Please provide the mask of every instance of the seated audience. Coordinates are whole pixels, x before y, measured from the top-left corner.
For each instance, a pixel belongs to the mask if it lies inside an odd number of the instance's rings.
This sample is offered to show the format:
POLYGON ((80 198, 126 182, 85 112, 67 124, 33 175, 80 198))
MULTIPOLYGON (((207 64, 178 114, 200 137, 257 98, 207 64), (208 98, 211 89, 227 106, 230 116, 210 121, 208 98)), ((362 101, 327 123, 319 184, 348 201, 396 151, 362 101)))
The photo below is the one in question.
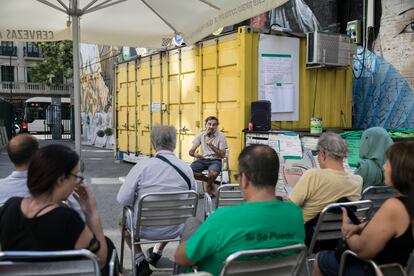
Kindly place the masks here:
POLYGON ((295 185, 289 197, 290 200, 302 208, 304 220, 305 224, 313 219, 328 205, 342 199, 350 201, 355 201, 361 199, 362 179, 359 175, 353 175, 346 172, 343 165, 343 160, 347 155, 347 142, 340 136, 332 132, 325 132, 319 139, 317 147, 318 149, 318 160, 321 168, 307 170, 295 185))
POLYGON ((383 167, 385 161, 385 153, 388 147, 394 143, 385 129, 381 127, 373 127, 364 131, 361 138, 360 145, 359 155, 360 159, 355 174, 360 175, 363 179, 363 190, 368 187, 373 186, 384 186, 383 167))
POLYGON ((210 196, 214 195, 215 191, 214 181, 222 170, 222 160, 225 156, 225 152, 228 147, 226 139, 224 134, 217 130, 219 123, 218 118, 214 116, 210 116, 205 119, 205 130, 195 137, 193 141, 193 145, 189 152, 189 155, 197 159, 191 165, 191 167, 194 172, 194 177, 198 180, 206 182, 206 191, 210 196), (206 177, 201 173, 205 170, 208 170, 208 174, 206 177), (201 153, 197 150, 201 145, 201 153))
MULTIPOLYGON (((117 196, 118 202, 125 206, 129 206, 134 205, 134 227, 136 226, 136 222, 138 210, 138 203, 141 196, 148 193, 161 192, 173 192, 194 190, 196 186, 196 182, 191 169, 185 162, 176 157, 173 152, 176 146, 176 128, 166 125, 155 125, 151 131, 151 139, 152 145, 156 151, 155 157, 146 159, 139 162, 132 168, 126 177, 125 182, 121 187, 117 196)), ((154 248, 150 248, 148 252, 149 258, 145 261, 141 248, 136 246, 135 264, 137 268, 138 275, 150 275, 152 272, 149 266, 148 262, 155 266, 159 259, 161 258, 162 252, 167 243, 159 243, 154 248)), ((159 227, 143 227, 140 236, 144 238, 153 239, 166 239, 175 238, 180 235, 183 226, 161 226, 159 227)))
POLYGON ((30 196, 24 198, 20 197, 11 197, 0 209, 0 243, 4 251, 22 251, 27 250, 38 251, 57 250, 88 249, 97 255, 103 274, 108 274, 108 267, 107 262, 114 246, 110 240, 105 238, 97 208, 95 198, 90 188, 82 184, 83 179, 79 174, 79 157, 74 151, 64 145, 49 145, 38 150, 33 157, 28 169, 27 184, 30 196), (73 191, 86 217, 86 224, 77 212, 60 203, 68 198, 73 191))
MULTIPOLYGON (((27 170, 33 156, 39 148, 39 144, 36 138, 28 134, 19 134, 10 140, 7 146, 7 151, 9 158, 15 166, 15 170, 7 177, 3 179, 0 179, 0 205, 4 204, 10 197, 26 197, 30 195, 27 185, 27 170)), ((66 203, 80 214, 83 219, 84 219, 82 210, 73 195, 70 195, 67 199, 66 203)))
MULTIPOLYGON (((223 207, 216 210, 187 240, 180 243, 175 254, 175 260, 179 265, 188 266, 197 265, 199 270, 209 272, 215 275, 219 274, 225 260, 230 254, 242 250, 282 247, 304 242, 305 235, 301 210, 294 204, 290 202, 276 201, 275 196, 275 188, 278 178, 279 162, 277 154, 273 149, 265 145, 253 145, 245 148, 239 155, 238 176, 242 193, 246 200, 246 203, 236 206, 223 207)), ((183 241, 189 234, 183 232, 183 241)), ((189 229, 193 227, 186 224, 189 229)))
MULTIPOLYGON (((387 160, 384 165, 384 173, 386 185, 395 188, 398 193, 397 197, 388 199, 375 214, 371 221, 357 225, 351 224, 346 210, 342 209, 343 213, 342 235, 349 248, 356 253, 363 259, 373 259, 377 264, 398 263, 405 267, 408 259, 414 248, 413 224, 414 218, 414 141, 396 143, 390 146, 386 153, 387 160)), ((322 251, 317 254, 314 266, 313 275, 337 275, 339 270, 339 261, 335 256, 335 251, 322 251)), ((354 276, 363 275, 374 275, 367 267, 366 263, 357 260, 353 260, 346 265, 345 275, 350 275, 354 276)))

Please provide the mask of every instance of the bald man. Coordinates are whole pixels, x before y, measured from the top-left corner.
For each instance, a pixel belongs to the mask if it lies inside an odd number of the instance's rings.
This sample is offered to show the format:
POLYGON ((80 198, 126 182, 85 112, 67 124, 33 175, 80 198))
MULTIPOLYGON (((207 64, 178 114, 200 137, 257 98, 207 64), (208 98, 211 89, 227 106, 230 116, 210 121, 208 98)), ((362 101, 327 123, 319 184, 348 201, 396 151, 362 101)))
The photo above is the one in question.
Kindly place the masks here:
POLYGON ((0 180, 0 205, 4 204, 10 197, 24 197, 30 194, 27 187, 27 172, 29 164, 33 155, 35 154, 39 147, 39 144, 36 138, 28 134, 20 134, 10 140, 7 146, 7 152, 10 159, 15 166, 15 170, 10 175, 5 178, 0 180))

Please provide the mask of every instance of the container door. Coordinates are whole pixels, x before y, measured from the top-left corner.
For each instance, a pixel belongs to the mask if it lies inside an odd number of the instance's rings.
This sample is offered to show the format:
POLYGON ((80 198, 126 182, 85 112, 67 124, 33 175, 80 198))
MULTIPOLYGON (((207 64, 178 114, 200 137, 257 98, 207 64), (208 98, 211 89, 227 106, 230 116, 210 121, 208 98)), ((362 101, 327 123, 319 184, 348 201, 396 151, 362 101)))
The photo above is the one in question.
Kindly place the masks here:
POLYGON ((181 52, 181 105, 180 109, 181 111, 180 134, 180 158, 185 161, 189 162, 193 162, 193 157, 190 157, 188 153, 192 146, 192 141, 199 130, 197 126, 199 118, 198 114, 200 113, 197 108, 197 103, 199 99, 199 90, 197 86, 197 76, 196 72, 197 60, 197 48, 193 47, 189 48, 183 48, 181 52))
POLYGON ((128 152, 128 133, 127 129, 128 119, 128 111, 127 78, 127 64, 120 64, 117 68, 117 106, 118 110, 117 115, 117 121, 118 143, 118 150, 122 152, 128 152))
POLYGON ((198 113, 196 109, 199 95, 197 90, 196 73, 196 48, 192 47, 188 47, 180 49, 168 51, 168 100, 167 107, 169 114, 169 123, 177 128, 177 146, 175 152, 176 155, 183 160, 192 163, 193 159, 188 153, 191 147, 194 134, 198 132, 196 121, 198 120, 198 113))
POLYGON ((151 88, 150 81, 151 83, 150 68, 150 57, 146 57, 141 59, 140 66, 138 70, 138 101, 138 112, 139 116, 138 127, 138 147, 142 154, 149 155, 151 154, 150 133, 151 121, 150 114, 151 92, 151 88))
POLYGON ((151 127, 157 124, 162 124, 162 71, 162 67, 160 55, 152 55, 150 61, 151 67, 150 72, 151 72, 150 76, 150 80, 151 89, 150 87, 151 95, 151 106, 150 104, 151 110, 151 127))
MULTIPOLYGON (((241 105, 241 94, 242 90, 240 89, 241 77, 240 70, 243 70, 240 64, 240 42, 237 35, 230 35, 217 40, 207 41, 203 43, 201 52, 202 82, 202 119, 212 115, 218 117, 220 125, 218 129, 225 134, 229 148, 229 158, 230 168, 233 172, 237 171, 237 157, 240 151, 241 139, 241 134, 243 125, 240 107, 245 105, 241 105)), ((204 128, 204 122, 202 121, 202 128, 204 128)))
POLYGON ((137 140, 138 139, 137 134, 137 103, 136 72, 136 61, 132 61, 128 63, 128 122, 128 152, 133 153, 138 153, 139 150, 137 140))

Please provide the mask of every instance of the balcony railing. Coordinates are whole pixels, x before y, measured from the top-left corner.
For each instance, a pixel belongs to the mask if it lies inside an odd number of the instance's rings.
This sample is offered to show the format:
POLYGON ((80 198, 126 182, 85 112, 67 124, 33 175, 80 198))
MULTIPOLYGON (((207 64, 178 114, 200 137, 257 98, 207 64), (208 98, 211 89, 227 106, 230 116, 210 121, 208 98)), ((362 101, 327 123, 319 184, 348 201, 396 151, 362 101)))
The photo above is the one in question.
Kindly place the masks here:
POLYGON ((15 56, 13 57, 17 56, 17 47, 15 46, 0 46, 0 56, 15 56))
POLYGON ((10 93, 15 94, 37 95, 41 96, 45 96, 50 94, 57 95, 69 95, 70 91, 71 85, 65 84, 55 84, 48 86, 42 83, 38 83, 16 82, 0 82, 0 94, 5 94, 9 95, 10 93))
POLYGON ((32 48, 24 47, 23 46, 24 53, 24 57, 42 58, 43 58, 43 53, 41 49, 40 48, 36 48, 30 47, 32 48))

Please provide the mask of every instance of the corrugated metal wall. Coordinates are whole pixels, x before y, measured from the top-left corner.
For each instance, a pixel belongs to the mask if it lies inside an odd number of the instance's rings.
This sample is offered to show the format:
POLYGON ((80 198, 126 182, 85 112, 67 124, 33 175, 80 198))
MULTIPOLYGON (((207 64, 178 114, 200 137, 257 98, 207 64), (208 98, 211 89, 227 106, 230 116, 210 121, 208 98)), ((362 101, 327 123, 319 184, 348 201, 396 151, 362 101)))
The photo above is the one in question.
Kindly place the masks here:
POLYGON ((323 127, 338 128, 352 128, 352 73, 351 69, 344 70, 342 69, 329 69, 325 68, 313 69, 306 69, 306 39, 301 39, 300 44, 300 63, 299 67, 300 73, 299 106, 300 110, 299 115, 299 121, 289 122, 272 122, 272 129, 309 129, 311 117, 321 117, 323 120, 323 127))
MULTIPOLYGON (((120 64, 116 67, 116 91, 115 104, 117 108, 116 124, 117 132, 117 152, 137 154, 153 154, 151 147, 149 134, 152 126, 159 123, 170 124, 177 128, 177 147, 175 153, 185 161, 191 162, 192 158, 188 154, 194 136, 204 129, 204 118, 211 115, 216 115, 220 121, 219 129, 226 134, 230 151, 230 167, 232 171, 237 171, 237 156, 245 144, 242 129, 246 128, 250 118, 250 103, 257 99, 258 83, 258 48, 259 34, 244 26, 235 33, 202 42, 194 46, 171 50, 120 64)), ((279 129, 309 128, 310 116, 322 117, 324 127, 351 127, 352 102, 352 70, 305 69, 306 39, 300 40, 300 119, 296 122, 272 122, 272 128, 279 129)))

